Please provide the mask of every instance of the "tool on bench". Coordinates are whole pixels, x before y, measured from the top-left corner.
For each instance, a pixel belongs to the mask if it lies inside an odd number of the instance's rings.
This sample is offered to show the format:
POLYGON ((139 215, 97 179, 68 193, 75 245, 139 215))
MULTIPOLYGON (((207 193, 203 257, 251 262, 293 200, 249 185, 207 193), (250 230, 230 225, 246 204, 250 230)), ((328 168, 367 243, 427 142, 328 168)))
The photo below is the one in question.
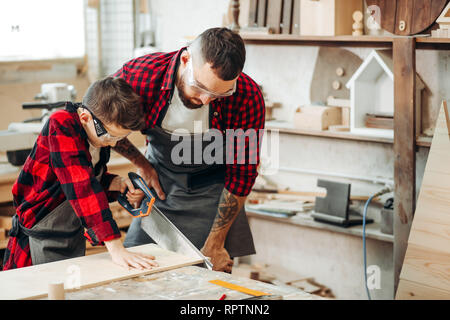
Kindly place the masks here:
MULTIPOLYGON (((310 215, 317 221, 331 224, 344 227, 348 227, 363 224, 363 218, 360 213, 350 208, 349 207, 351 184, 318 179, 317 185, 327 189, 326 197, 316 197, 314 213, 310 215)), ((373 219, 366 219, 366 223, 372 223, 373 219)))
MULTIPOLYGON (((274 295, 260 291, 255 290, 251 289, 231 283, 221 280, 217 279, 215 280, 211 280, 208 282, 228 289, 233 290, 244 293, 248 295, 249 295, 253 296, 249 298, 245 298, 242 300, 282 300, 282 296, 280 295, 274 295)), ((226 296, 225 294, 221 297, 226 296)))
POLYGON ((141 207, 136 209, 129 203, 126 197, 127 190, 118 197, 118 202, 134 217, 141 217, 141 228, 160 246, 165 249, 193 257, 198 257, 202 259, 205 267, 211 270, 213 266, 209 259, 203 255, 181 231, 158 209, 154 203, 156 198, 141 176, 135 173, 129 171, 128 175, 135 188, 142 190, 146 197, 142 200, 141 207))

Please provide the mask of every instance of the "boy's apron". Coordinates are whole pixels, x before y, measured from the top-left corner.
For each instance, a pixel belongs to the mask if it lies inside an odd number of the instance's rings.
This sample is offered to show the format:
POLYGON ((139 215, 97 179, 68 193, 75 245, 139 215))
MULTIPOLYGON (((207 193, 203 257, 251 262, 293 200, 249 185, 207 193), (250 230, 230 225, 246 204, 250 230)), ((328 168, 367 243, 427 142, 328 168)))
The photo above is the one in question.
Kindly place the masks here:
MULTIPOLYGON (((86 240, 84 236, 84 228, 69 201, 65 200, 31 228, 24 227, 19 221, 17 214, 13 216, 12 221, 13 224, 10 233, 11 236, 18 236, 22 233, 29 237, 30 252, 33 266, 35 265, 83 256, 85 255, 86 247, 86 240)), ((96 166, 95 169, 100 172, 96 175, 96 179, 100 181, 102 175, 104 170, 101 166, 96 166)), ((102 149, 103 154, 100 157, 108 157, 105 161, 110 157, 106 155, 106 151, 102 149)))
POLYGON ((78 217, 67 199, 57 207, 31 228, 26 228, 20 223, 17 215, 13 215, 13 227, 10 234, 17 237, 21 232, 29 237, 29 242, 32 264, 35 265, 71 258, 79 257, 85 255, 86 243, 84 236, 84 229, 78 217))
MULTIPOLYGON (((147 138, 149 142, 146 156, 157 172, 160 184, 166 196, 166 200, 161 200, 156 196, 155 204, 198 249, 202 248, 210 232, 213 223, 218 211, 219 200, 224 188, 225 164, 205 164, 203 158, 201 164, 193 164, 194 152, 194 146, 201 146, 201 155, 211 141, 203 141, 203 134, 190 134, 191 148, 191 164, 174 164, 171 157, 172 149, 183 140, 171 141, 172 134, 164 130, 160 126, 165 115, 161 116, 155 127, 149 131, 147 138)), ((255 253, 253 239, 244 208, 242 208, 229 230, 225 243, 225 247, 232 258, 255 253)), ((124 247, 128 247, 155 242, 140 228, 141 218, 135 218, 129 228, 124 243, 124 247)), ((225 138, 221 149, 222 158, 225 158, 224 153, 225 138)), ((209 127, 211 127, 212 113, 210 108, 209 121, 209 127)))

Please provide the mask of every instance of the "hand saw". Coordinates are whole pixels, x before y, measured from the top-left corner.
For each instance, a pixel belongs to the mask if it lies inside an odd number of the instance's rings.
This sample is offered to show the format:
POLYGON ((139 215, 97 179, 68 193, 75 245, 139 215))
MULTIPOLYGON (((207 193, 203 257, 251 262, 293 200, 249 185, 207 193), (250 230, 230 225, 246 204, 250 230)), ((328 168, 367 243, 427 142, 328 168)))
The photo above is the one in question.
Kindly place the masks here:
POLYGON ((198 257, 202 259, 206 268, 212 270, 213 265, 192 243, 158 208, 154 204, 156 198, 143 179, 137 173, 129 172, 128 175, 135 188, 141 189, 146 197, 142 200, 141 207, 136 209, 129 203, 126 197, 127 190, 122 194, 119 195, 118 200, 119 204, 127 210, 134 218, 141 217, 141 228, 160 246, 165 249, 179 253, 187 256, 198 257))

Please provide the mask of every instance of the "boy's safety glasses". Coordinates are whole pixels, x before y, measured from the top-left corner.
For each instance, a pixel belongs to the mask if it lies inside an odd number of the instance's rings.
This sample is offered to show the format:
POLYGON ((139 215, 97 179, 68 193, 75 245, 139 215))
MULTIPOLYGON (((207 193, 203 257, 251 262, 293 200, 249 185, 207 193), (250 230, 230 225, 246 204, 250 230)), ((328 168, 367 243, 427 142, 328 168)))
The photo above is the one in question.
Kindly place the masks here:
POLYGON ((81 107, 87 110, 92 116, 93 121, 95 130, 98 137, 106 141, 115 142, 119 141, 125 138, 129 135, 131 134, 131 132, 123 136, 114 136, 110 134, 109 133, 106 129, 102 123, 94 114, 89 108, 82 104, 81 107))

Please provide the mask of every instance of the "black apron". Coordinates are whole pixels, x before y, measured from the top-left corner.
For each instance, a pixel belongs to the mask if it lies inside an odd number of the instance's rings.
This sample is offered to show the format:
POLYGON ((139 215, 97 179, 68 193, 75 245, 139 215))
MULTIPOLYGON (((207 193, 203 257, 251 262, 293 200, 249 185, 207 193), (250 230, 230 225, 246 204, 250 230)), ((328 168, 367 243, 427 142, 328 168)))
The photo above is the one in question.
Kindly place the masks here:
POLYGON ((13 215, 13 226, 10 235, 15 236, 22 236, 20 232, 29 237, 29 242, 32 264, 35 265, 83 256, 85 255, 86 245, 86 241, 84 235, 84 229, 78 217, 74 211, 69 201, 66 200, 49 213, 41 220, 31 228, 26 228, 20 223, 17 215, 13 215))
MULTIPOLYGON (((15 214, 12 219, 12 229, 9 231, 11 236, 19 237, 24 235, 29 238, 29 242, 32 264, 35 265, 84 256, 86 249, 86 240, 84 236, 84 228, 69 201, 65 200, 31 228, 24 227, 19 221, 19 217, 15 214)), ((102 175, 104 170, 101 166, 96 166, 94 171, 99 171, 95 178, 100 181, 102 175)))
MULTIPOLYGON (((219 200, 224 188, 225 164, 205 164, 203 160, 201 164, 178 164, 174 164, 171 157, 172 149, 181 141, 171 141, 172 134, 161 128, 161 124, 165 113, 159 117, 156 127, 149 130, 147 138, 149 142, 147 150, 146 157, 153 166, 158 174, 160 184, 166 196, 166 200, 160 200, 157 196, 155 204, 198 249, 202 248, 210 232, 213 223, 218 211, 219 200)), ((252 236, 244 208, 242 208, 229 230, 225 243, 225 247, 231 258, 254 254, 255 250, 252 236)), ((124 243, 125 248, 155 242, 140 228, 141 218, 135 218, 129 228, 124 243)), ((203 134, 190 134, 191 144, 191 159, 194 159, 194 144, 199 143, 202 147, 202 153, 210 141, 203 141, 203 134)), ((209 118, 209 126, 211 128, 212 112, 210 107, 209 118)), ((221 151, 224 156, 224 145, 221 151)))

